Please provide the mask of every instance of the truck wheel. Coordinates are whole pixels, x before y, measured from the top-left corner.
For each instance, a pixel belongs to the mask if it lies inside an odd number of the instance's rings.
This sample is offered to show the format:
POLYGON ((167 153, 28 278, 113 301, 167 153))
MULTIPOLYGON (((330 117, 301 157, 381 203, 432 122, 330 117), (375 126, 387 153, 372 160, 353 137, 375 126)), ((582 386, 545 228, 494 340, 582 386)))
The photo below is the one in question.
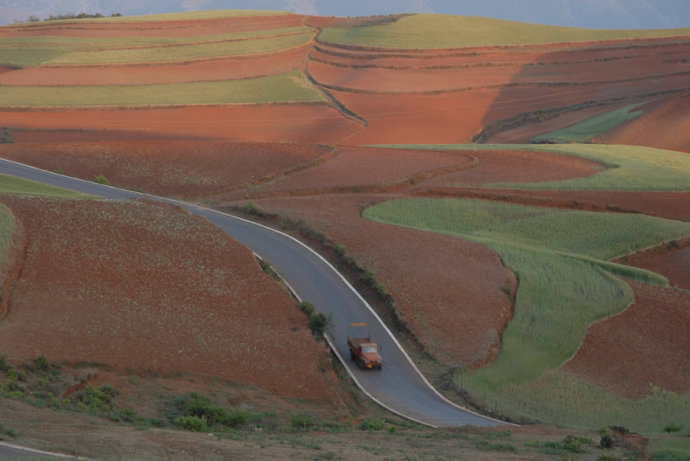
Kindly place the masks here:
POLYGON ((352 350, 350 348, 350 359, 354 361, 355 359, 356 361, 356 356, 352 350))

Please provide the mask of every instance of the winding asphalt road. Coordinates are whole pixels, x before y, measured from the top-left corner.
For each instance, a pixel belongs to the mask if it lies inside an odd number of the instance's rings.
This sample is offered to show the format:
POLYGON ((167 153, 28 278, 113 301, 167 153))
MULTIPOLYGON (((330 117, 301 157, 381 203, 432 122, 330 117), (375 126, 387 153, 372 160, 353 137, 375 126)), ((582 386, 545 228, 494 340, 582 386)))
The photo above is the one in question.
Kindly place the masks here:
POLYGON ((385 325, 366 302, 332 266, 316 253, 295 239, 272 229, 240 218, 199 206, 102 185, 44 171, 6 160, 0 159, 0 173, 16 176, 77 191, 86 194, 112 199, 144 198, 183 206, 192 214, 204 217, 268 262, 289 285, 298 297, 311 302, 319 312, 333 315, 334 329, 328 339, 331 346, 355 381, 363 391, 382 406, 406 418, 434 427, 475 426, 497 426, 505 423, 482 416, 461 408, 441 396, 424 378, 385 325), (382 345, 383 370, 361 370, 350 360, 346 342, 347 326, 355 322, 366 322, 370 324, 372 337, 382 345))

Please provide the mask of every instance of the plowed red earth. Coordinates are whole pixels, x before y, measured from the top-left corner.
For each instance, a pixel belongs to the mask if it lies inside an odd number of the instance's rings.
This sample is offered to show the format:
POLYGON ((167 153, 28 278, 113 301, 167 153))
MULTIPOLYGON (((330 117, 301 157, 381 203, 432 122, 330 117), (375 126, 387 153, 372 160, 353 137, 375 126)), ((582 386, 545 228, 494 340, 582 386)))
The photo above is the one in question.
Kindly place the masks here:
POLYGON ((690 308, 690 291, 671 288, 661 288, 632 282, 636 301, 624 312, 605 321, 592 325, 575 357, 565 365, 565 369, 621 395, 636 399, 651 394, 653 386, 679 393, 690 392, 690 308))
POLYGON ((130 110, 111 109, 65 110, 0 111, 0 119, 3 125, 29 129, 66 130, 101 130, 142 133, 150 133, 156 136, 164 135, 179 138, 184 137, 226 140, 261 140, 269 142, 284 142, 314 144, 319 143, 332 144, 357 128, 357 123, 344 118, 334 109, 326 104, 307 103, 301 104, 237 105, 223 106, 194 106, 163 108, 145 108, 130 110))
POLYGON ((172 207, 143 202, 108 202, 6 197, 1 200, 10 207, 24 226, 28 238, 20 276, 15 286, 8 315, 0 324, 0 348, 12 362, 21 362, 43 354, 58 362, 96 362, 122 370, 168 374, 187 371, 260 387, 280 396, 318 400, 339 405, 340 399, 334 391, 337 379, 330 370, 329 357, 323 346, 313 341, 305 316, 286 292, 260 269, 251 252, 202 219, 190 216, 172 207))
POLYGON ((310 46, 305 45, 275 53, 243 56, 235 58, 227 58, 178 64, 93 66, 83 67, 31 67, 11 72, 0 73, 0 84, 11 85, 28 85, 32 86, 45 85, 53 86, 92 85, 135 85, 206 81, 215 81, 250 78, 285 73, 302 68, 310 46))
MULTIPOLYGON (((690 66, 684 58, 690 48, 688 40, 639 40, 634 42, 600 43, 530 47, 480 48, 469 50, 388 51, 373 48, 349 47, 318 43, 307 68, 314 79, 329 89, 351 110, 369 122, 367 127, 348 139, 348 143, 465 143, 490 124, 498 124, 498 131, 489 135, 488 141, 499 141, 502 131, 513 130, 512 139, 529 142, 535 122, 550 120, 552 130, 567 126, 570 120, 559 115, 576 112, 580 121, 584 116, 579 111, 599 106, 599 112, 613 110, 611 106, 664 99, 665 91, 686 89, 690 66)), ((675 123, 663 133, 676 137, 675 123)), ((649 145, 642 135, 634 140, 638 145, 649 145)), ((677 145, 678 141, 668 141, 664 145, 677 145)), ((663 137, 655 145, 664 143, 663 137)))
POLYGON ((122 187, 150 192, 156 195, 190 198, 217 194, 267 181, 292 170, 305 168, 331 154, 331 148, 292 144, 242 143, 187 141, 150 141, 76 142, 72 143, 14 144, 0 145, 0 152, 3 157, 51 171, 60 171, 68 175, 91 180, 102 174, 112 183, 122 187))

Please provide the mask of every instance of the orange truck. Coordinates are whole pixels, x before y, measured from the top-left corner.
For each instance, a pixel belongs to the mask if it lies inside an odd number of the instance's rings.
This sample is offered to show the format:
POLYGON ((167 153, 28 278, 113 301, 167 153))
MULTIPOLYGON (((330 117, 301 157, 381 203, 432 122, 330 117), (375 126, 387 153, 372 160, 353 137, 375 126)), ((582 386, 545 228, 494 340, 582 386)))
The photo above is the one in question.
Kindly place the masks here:
POLYGON ((348 328, 348 333, 347 337, 351 360, 356 361, 362 369, 370 369, 375 368, 379 370, 382 368, 382 359, 380 353, 380 348, 378 344, 370 338, 370 332, 368 323, 351 323, 348 328), (353 330, 360 332, 366 328, 366 336, 352 336, 353 330))

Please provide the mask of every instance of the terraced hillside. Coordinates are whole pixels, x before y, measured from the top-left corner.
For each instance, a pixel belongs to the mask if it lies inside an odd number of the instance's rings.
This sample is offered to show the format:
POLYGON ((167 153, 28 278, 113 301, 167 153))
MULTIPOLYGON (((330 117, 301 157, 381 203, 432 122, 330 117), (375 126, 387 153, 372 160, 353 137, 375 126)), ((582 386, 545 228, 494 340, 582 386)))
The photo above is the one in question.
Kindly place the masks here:
MULTIPOLYGON (((479 19, 421 15, 362 18, 326 18, 260 12, 213 12, 192 16, 178 15, 26 24, 0 27, 0 156, 87 180, 106 178, 115 186, 196 201, 289 231, 329 257, 373 304, 432 382, 453 400, 516 422, 538 422, 585 429, 619 425, 650 436, 671 427, 690 428, 689 301, 690 229, 690 29, 651 31, 598 31, 545 27, 479 19)), ((243 375, 241 381, 282 396, 303 397, 311 391, 303 382, 294 393, 273 384, 264 369, 243 375)), ((25 227, 44 239, 32 200, 3 197, 2 202, 31 218, 25 227)), ((13 304, 28 303, 41 282, 19 279, 13 304)), ((331 368, 322 362, 313 375, 331 384, 331 368)), ((190 362, 179 367, 219 375, 213 367, 190 362)), ((75 203, 55 200, 57 210, 75 203)), ((152 364, 141 360, 131 365, 146 369, 152 364)), ((101 350, 93 358, 107 361, 101 350)))

